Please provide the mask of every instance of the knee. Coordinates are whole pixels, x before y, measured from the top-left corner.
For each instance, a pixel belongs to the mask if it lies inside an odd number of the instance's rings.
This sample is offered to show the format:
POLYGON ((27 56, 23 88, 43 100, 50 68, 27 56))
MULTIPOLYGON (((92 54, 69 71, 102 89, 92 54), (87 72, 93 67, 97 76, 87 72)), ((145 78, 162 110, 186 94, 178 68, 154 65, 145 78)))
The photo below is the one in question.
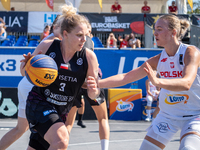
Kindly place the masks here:
POLYGON ((199 142, 200 144, 200 137, 198 135, 192 134, 188 134, 190 135, 186 135, 181 141, 180 145, 179 150, 198 150, 200 145, 199 142))
POLYGON ((50 146, 54 149, 61 149, 62 150, 67 149, 69 140, 68 138, 63 138, 59 140, 59 141, 51 143, 50 146))
POLYGON ((68 139, 64 139, 60 141, 60 148, 63 149, 67 149, 69 140, 68 139))

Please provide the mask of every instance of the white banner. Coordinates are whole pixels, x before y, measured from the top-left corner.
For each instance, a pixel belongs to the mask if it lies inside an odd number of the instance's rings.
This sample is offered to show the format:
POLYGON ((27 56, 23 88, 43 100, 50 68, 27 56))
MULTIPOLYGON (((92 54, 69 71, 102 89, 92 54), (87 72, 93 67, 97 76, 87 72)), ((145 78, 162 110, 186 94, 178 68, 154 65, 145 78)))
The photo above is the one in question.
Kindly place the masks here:
POLYGON ((50 25, 51 26, 57 15, 61 13, 57 12, 29 12, 28 17, 28 33, 42 33, 44 28, 45 28, 46 25, 50 25))
POLYGON ((20 69, 20 60, 24 59, 23 55, 0 55, 0 76, 21 76, 20 69))

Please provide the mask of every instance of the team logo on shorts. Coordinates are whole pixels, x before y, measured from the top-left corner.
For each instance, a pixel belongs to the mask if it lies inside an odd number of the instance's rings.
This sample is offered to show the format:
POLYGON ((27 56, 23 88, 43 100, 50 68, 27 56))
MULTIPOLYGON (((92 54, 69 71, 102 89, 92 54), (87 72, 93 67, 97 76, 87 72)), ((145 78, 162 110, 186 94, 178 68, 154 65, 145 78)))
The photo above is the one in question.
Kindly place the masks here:
POLYGON ((162 122, 159 123, 155 126, 158 128, 159 132, 164 133, 168 132, 170 129, 168 123, 162 122))
POLYGON ((176 94, 172 95, 171 94, 167 95, 167 97, 165 99, 165 103, 171 105, 177 104, 183 102, 185 103, 183 104, 187 104, 189 97, 188 95, 184 94, 176 94))
POLYGON ((122 99, 119 101, 117 101, 118 105, 116 106, 116 110, 120 112, 123 112, 129 110, 127 111, 132 111, 134 107, 134 104, 130 102, 125 101, 125 103, 122 99))
POLYGON ((48 55, 52 58, 55 58, 56 57, 56 53, 54 52, 52 52, 48 55))
POLYGON ((82 65, 83 63, 83 59, 81 58, 80 57, 77 61, 78 66, 79 65, 82 65))
POLYGON ((44 92, 45 95, 48 96, 50 95, 50 90, 48 89, 47 88, 44 92))
POLYGON ((57 113, 57 111, 53 109, 54 110, 47 110, 43 112, 44 117, 45 116, 50 114, 51 113, 57 113))

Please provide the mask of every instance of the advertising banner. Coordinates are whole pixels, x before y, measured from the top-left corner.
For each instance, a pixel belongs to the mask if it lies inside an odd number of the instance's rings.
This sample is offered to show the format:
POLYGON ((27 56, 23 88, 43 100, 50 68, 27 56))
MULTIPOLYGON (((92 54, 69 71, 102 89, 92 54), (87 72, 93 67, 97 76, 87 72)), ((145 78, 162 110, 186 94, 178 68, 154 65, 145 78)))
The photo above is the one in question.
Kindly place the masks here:
POLYGON ((144 27, 143 14, 118 14, 104 13, 98 14, 100 13, 80 13, 85 16, 89 19, 89 20, 91 24, 93 33, 111 33, 109 32, 118 33, 129 34, 132 32, 136 33, 137 34, 144 34, 144 27))
MULTIPOLYGON (((96 53, 98 59, 99 65, 99 66, 101 69, 103 74, 103 78, 105 78, 114 75, 128 72, 129 71, 140 66, 149 58, 158 54, 163 50, 161 49, 146 49, 125 50, 121 49, 121 50, 116 49, 114 50, 100 50, 96 49, 94 52, 96 53)), ((146 94, 145 80, 146 82, 147 77, 146 77, 137 82, 139 90, 140 89, 142 89, 142 93, 144 97, 146 94)), ((131 87, 131 83, 120 87, 118 88, 129 88, 131 87)))
POLYGON ((131 121, 141 120, 141 106, 142 90, 140 89, 108 89, 108 93, 109 109, 109 113, 110 119, 118 120, 122 120, 131 121))
MULTIPOLYGON (((122 50, 114 49, 113 50, 107 49, 95 49, 94 52, 96 53, 98 60, 99 66, 101 69, 103 74, 103 78, 118 74, 125 73, 129 71, 142 65, 147 59, 160 53, 162 49, 144 49, 126 50, 120 49, 122 50)), ((17 87, 18 84, 22 77, 20 74, 20 60, 23 59, 23 54, 27 54, 28 52, 32 53, 34 49, 30 49, 26 48, 26 49, 21 48, 15 49, 17 48, 1 48, 0 51, 0 87, 17 87)), ((138 88, 143 90, 142 91, 143 95, 146 95, 146 91, 145 82, 147 78, 148 77, 145 77, 137 82, 138 86, 138 88)), ((131 83, 128 84, 118 88, 129 88, 131 87, 131 83)))
POLYGON ((27 32, 28 26, 28 12, 14 12, 0 11, 0 16, 4 21, 6 25, 5 24, 6 28, 6 31, 9 32, 27 32))
POLYGON ((0 88, 0 118, 17 118, 18 106, 17 89, 18 88, 0 88))
POLYGON ((8 48, 1 48, 0 51, 0 87, 17 87, 19 82, 22 78, 20 71, 20 60, 24 59, 23 54, 28 54, 26 53, 30 52, 32 53, 34 49, 32 48, 15 48, 12 47, 8 48))
POLYGON ((57 12, 29 12, 28 17, 29 18, 28 23, 28 33, 42 33, 46 25, 50 25, 51 26, 53 22, 59 13, 57 12))

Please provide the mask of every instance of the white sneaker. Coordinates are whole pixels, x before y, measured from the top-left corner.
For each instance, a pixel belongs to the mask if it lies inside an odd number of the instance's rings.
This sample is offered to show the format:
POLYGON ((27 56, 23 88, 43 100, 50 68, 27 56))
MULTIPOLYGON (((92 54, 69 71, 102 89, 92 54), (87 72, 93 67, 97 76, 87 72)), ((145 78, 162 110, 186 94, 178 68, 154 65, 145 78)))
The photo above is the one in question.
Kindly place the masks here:
POLYGON ((145 121, 150 122, 151 120, 150 116, 149 118, 148 116, 145 120, 145 121))

